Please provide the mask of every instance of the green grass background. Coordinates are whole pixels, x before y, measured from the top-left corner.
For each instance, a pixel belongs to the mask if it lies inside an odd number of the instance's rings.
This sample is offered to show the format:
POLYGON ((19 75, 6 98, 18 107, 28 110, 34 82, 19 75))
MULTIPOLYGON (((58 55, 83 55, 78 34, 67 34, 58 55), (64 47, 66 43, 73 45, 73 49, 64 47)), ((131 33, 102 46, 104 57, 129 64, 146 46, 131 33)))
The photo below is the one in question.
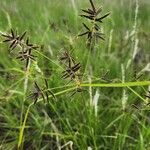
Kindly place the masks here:
MULTIPOLYGON (((89 149, 98 150, 150 150, 150 117, 149 108, 142 100, 148 88, 146 85, 142 87, 133 87, 134 93, 128 88, 92 88, 92 95, 99 91, 100 95, 97 106, 98 110, 97 115, 95 115, 94 107, 90 105, 89 88, 85 88, 86 91, 70 97, 71 93, 67 93, 57 96, 57 100, 49 99, 51 103, 45 104, 41 101, 35 105, 31 105, 25 124, 22 137, 22 141, 20 149, 51 150, 60 149, 73 150, 85 150, 89 149), (127 103, 123 111, 122 99, 124 90, 127 96, 127 103), (133 108, 132 104, 138 106, 140 110, 133 108)), ((77 60, 81 63, 83 72, 85 71, 84 81, 88 81, 88 71, 83 69, 87 66, 87 60, 89 52, 85 44, 87 39, 83 38, 77 38, 77 35, 83 31, 82 23, 86 21, 87 25, 89 22, 79 16, 83 7, 85 9, 90 6, 88 1, 72 0, 0 0, 0 32, 9 32, 10 28, 17 29, 19 33, 26 31, 32 42, 43 45, 43 49, 36 53, 38 57, 36 63, 31 64, 31 73, 27 90, 28 94, 32 89, 32 83, 35 78, 40 84, 42 76, 37 67, 46 72, 50 87, 53 88, 62 86, 66 86, 67 81, 62 81, 61 76, 62 69, 58 57, 64 47, 68 48, 72 47, 77 60), (54 23, 54 28, 50 25, 54 23)), ((124 72, 125 81, 133 81, 135 72, 140 73, 150 62, 150 34, 149 30, 150 24, 150 2, 145 0, 138 0, 139 7, 137 19, 136 34, 130 36, 133 30, 136 5, 136 0, 95 0, 97 6, 103 5, 103 14, 110 12, 110 16, 106 19, 102 25, 102 29, 105 34, 105 40, 96 44, 95 53, 90 54, 90 64, 92 67, 92 81, 99 79, 108 71, 106 78, 114 82, 122 82, 122 71, 121 66, 124 66, 124 72), (132 59, 134 48, 134 38, 139 40, 138 48, 139 54, 135 63, 132 59), (127 66, 131 59, 131 65, 127 66), (113 40, 110 42, 110 37, 113 40)), ((24 94, 24 73, 22 69, 23 64, 16 60, 13 55, 8 53, 8 46, 2 42, 2 37, 0 37, 0 130, 0 149, 5 150, 11 150, 18 149, 19 137, 23 122, 26 112, 33 100, 29 99, 23 100, 28 96, 24 94)), ((138 80, 150 80, 148 68, 146 71, 142 71, 143 76, 138 80)), ((54 89, 54 92, 63 91, 63 87, 59 89, 54 89)), ((105 81, 97 81, 100 83, 105 81)))

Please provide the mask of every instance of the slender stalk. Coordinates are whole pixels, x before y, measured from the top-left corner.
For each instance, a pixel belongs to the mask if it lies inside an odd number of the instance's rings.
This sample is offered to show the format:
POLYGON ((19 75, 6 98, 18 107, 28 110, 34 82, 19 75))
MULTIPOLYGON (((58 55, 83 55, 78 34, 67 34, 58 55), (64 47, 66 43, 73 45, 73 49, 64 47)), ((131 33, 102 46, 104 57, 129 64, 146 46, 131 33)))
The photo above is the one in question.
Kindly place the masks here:
MULTIPOLYGON (((26 111, 24 122, 23 119, 24 107, 24 103, 26 99, 26 95, 28 84, 29 78, 29 74, 31 62, 29 58, 29 62, 25 71, 25 75, 24 86, 24 95, 22 104, 21 109, 21 113, 20 122, 21 126, 23 126, 25 129, 25 125, 28 114, 30 108, 28 108, 27 113, 26 111)), ((19 136, 18 147, 19 149, 22 143, 23 137, 23 131, 21 127, 20 131, 19 136)))
POLYGON ((112 87, 116 88, 123 87, 129 87, 142 86, 146 86, 150 85, 150 81, 140 81, 136 82, 131 82, 117 83, 105 83, 107 84, 103 83, 96 83, 86 84, 82 84, 79 86, 84 87, 90 87, 88 86, 97 87, 112 87))

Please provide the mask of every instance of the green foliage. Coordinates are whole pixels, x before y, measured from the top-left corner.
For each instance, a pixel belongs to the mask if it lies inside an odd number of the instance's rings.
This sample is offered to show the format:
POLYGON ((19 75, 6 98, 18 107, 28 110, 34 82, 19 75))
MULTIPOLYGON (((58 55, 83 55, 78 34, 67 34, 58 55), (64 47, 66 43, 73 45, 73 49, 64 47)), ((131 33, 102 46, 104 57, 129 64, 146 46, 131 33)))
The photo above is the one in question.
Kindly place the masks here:
POLYGON ((100 150, 98 149, 122 150, 126 149, 141 150, 148 150, 150 147, 150 141, 149 96, 148 87, 150 86, 149 65, 150 56, 149 51, 150 46, 148 42, 150 37, 149 30, 150 11, 148 7, 149 2, 145 0, 141 1, 119 0, 101 2, 101 4, 96 1, 73 1, 66 0, 62 1, 58 0, 53 1, 49 0, 30 1, 26 0, 4 0, 0 2, 0 35, 0 54, 1 54, 0 65, 0 149, 4 150, 23 149, 47 150, 52 149, 63 149, 70 150, 77 149, 82 150, 90 148, 100 150), (93 40, 93 36, 98 36, 105 41, 93 40), (92 36, 86 39, 78 36, 83 34, 92 36), (96 31, 98 27, 98 33, 91 31, 93 24, 96 31), (100 16, 95 15, 96 11, 100 12, 100 16), (8 44, 3 44, 3 40, 7 40, 8 44), (101 13, 100 5, 104 6, 101 13), (92 15, 88 8, 93 9, 92 15), (84 34, 85 28, 89 31, 84 34), (90 51, 88 45, 90 41, 90 51), (108 16, 108 10, 111 14, 108 16), (18 30, 17 34, 14 29, 18 30), (105 38, 101 35, 105 34, 105 38), (84 21, 84 26, 81 25, 84 21), (22 49, 25 49, 22 54, 22 49), (83 9, 84 15, 81 9, 83 9), (31 44, 32 42, 37 44, 31 44))

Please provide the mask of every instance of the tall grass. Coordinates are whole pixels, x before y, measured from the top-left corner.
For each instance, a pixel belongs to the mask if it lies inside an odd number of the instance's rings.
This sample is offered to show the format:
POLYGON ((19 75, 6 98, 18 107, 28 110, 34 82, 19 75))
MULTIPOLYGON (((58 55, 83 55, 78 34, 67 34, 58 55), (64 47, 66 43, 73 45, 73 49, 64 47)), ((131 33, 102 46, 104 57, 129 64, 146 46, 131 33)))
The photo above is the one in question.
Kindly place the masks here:
POLYGON ((17 50, 13 53, 8 53, 8 46, 3 43, 3 37, 0 37, 0 52, 1 56, 0 63, 0 142, 0 149, 4 150, 23 149, 39 149, 44 150, 54 149, 59 150, 64 149, 69 150, 80 149, 78 150, 90 149, 94 150, 105 149, 116 150, 120 149, 147 150, 150 148, 150 130, 148 89, 150 85, 149 68, 148 64, 150 59, 149 50, 150 46, 148 42, 149 36, 148 28, 149 24, 149 16, 148 1, 121 1, 117 0, 110 2, 109 0, 105 1, 94 1, 97 7, 103 5, 104 14, 110 10, 111 14, 104 22, 101 29, 105 34, 105 42, 96 42, 94 46, 95 51, 91 54, 86 44, 86 39, 77 37, 82 33, 82 22, 86 22, 89 26, 89 22, 79 17, 81 10, 90 6, 89 2, 69 0, 62 1, 42 0, 23 1, 15 0, 13 1, 5 0, 0 2, 0 31, 3 35, 9 32, 10 28, 17 29, 19 33, 26 30, 32 42, 40 45, 40 50, 35 50, 34 53, 37 57, 36 61, 31 61, 24 71, 24 64, 15 59, 17 50), (81 65, 80 72, 83 72, 82 82, 69 82, 70 79, 62 80, 62 72, 66 69, 58 59, 59 55, 62 54, 64 48, 73 50, 72 54, 75 60, 80 62, 81 65), (49 87, 45 90, 50 90, 54 93, 48 96, 48 102, 44 103, 43 98, 38 98, 36 104, 34 104, 35 100, 29 97, 30 93, 34 92, 34 81, 36 81, 44 93, 43 81, 45 78, 48 82, 49 87), (82 92, 73 93, 80 87, 82 92))

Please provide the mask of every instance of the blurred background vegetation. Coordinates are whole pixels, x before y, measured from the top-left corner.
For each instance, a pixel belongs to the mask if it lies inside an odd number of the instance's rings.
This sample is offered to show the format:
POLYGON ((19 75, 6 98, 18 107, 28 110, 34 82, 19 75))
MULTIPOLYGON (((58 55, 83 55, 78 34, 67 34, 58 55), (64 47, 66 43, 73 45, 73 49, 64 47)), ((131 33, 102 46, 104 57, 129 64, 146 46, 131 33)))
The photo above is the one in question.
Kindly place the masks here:
MULTIPOLYGON (((21 149, 36 150, 63 149, 70 150, 74 149, 85 150, 89 149, 98 150, 123 150, 127 149, 136 150, 150 150, 150 121, 149 106, 145 106, 139 95, 144 98, 148 87, 135 87, 134 89, 138 94, 133 93, 129 89, 115 88, 93 88, 93 98, 97 91, 100 93, 98 104, 98 111, 96 116, 94 112, 94 108, 89 105, 89 93, 87 92, 70 97, 68 93, 57 97, 57 101, 51 100, 49 104, 45 104, 40 102, 31 107, 25 126, 22 145, 21 149), (124 89, 127 97, 127 103, 123 111, 122 104, 124 89), (137 106, 139 110, 132 107, 133 104, 137 106)), ((103 6, 102 14, 110 12, 110 16, 104 22, 101 28, 105 35, 105 40, 96 44, 96 53, 90 57, 93 68, 93 75, 92 80, 100 78, 106 74, 105 79, 113 82, 122 81, 122 71, 124 70, 125 81, 131 81, 135 80, 135 75, 142 75, 139 80, 150 80, 150 24, 150 0, 95 0, 97 7, 103 6), (138 45, 135 44, 138 39, 138 45)), ((82 65, 83 72, 86 65, 89 52, 86 46, 86 39, 76 37, 84 30, 82 26, 82 22, 89 22, 80 17, 81 9, 86 9, 90 5, 88 0, 2 0, 0 2, 0 32, 5 33, 10 32, 10 28, 17 29, 19 33, 27 32, 32 42, 42 46, 40 53, 59 64, 58 60, 58 56, 62 51, 63 48, 72 48, 77 59, 82 65)), ((20 129, 28 107, 33 101, 29 99, 23 102, 24 94, 23 84, 24 74, 22 70, 22 64, 16 60, 14 55, 8 52, 8 46, 2 42, 4 38, 0 37, 0 130, 0 149, 5 150, 17 149, 19 138, 20 129)), ((60 79, 61 73, 60 68, 56 66, 49 60, 37 54, 37 62, 31 67, 32 75, 29 83, 28 92, 32 91, 32 82, 35 78, 40 81, 41 76, 35 67, 39 67, 42 71, 46 70, 50 87, 55 87, 62 86, 67 82, 60 79)), ((83 79, 87 80, 87 76, 83 79)), ((88 72, 85 73, 88 77, 88 72)))

